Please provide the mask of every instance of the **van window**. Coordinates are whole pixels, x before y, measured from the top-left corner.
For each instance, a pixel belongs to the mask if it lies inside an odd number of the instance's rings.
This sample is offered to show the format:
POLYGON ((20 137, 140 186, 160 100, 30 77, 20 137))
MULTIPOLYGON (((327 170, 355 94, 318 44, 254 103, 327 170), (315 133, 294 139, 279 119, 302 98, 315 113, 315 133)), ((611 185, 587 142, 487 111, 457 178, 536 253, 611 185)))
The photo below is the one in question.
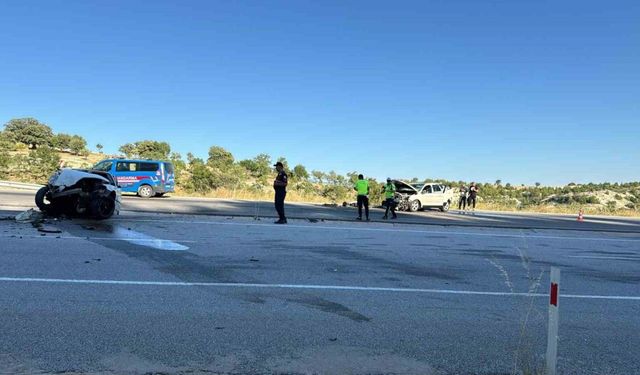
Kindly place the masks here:
POLYGON ((116 167, 116 172, 133 172, 137 171, 138 163, 134 162, 117 162, 116 167))
POLYGON ((165 170, 167 174, 173 174, 174 172, 174 167, 172 163, 164 163, 165 167, 165 170))
POLYGON ((138 163, 139 165, 139 171, 148 172, 156 172, 159 168, 159 167, 157 163, 153 163, 143 162, 142 163, 138 163))
POLYGON ((103 171, 107 172, 110 171, 113 164, 113 162, 111 161, 104 161, 99 163, 93 167, 94 170, 103 171))

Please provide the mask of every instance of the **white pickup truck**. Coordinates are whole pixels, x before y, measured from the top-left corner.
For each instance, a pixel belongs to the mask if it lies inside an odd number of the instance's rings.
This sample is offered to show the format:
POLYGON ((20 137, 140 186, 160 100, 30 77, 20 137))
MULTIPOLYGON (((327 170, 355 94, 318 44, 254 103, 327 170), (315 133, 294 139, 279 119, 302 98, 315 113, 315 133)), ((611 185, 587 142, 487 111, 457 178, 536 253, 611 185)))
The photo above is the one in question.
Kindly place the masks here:
POLYGON ((444 212, 448 211, 454 199, 454 193, 451 188, 441 184, 435 183, 408 183, 397 180, 392 181, 396 187, 396 194, 397 208, 400 210, 407 210, 413 212, 420 210, 422 208, 437 208, 444 212))

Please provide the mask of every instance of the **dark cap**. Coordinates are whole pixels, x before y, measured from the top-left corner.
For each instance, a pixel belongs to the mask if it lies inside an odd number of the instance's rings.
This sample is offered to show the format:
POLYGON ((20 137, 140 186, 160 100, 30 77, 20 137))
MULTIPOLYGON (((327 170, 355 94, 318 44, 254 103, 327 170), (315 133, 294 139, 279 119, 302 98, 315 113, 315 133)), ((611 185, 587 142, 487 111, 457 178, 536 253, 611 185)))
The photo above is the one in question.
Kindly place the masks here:
POLYGON ((284 167, 283 163, 282 162, 278 162, 272 166, 277 167, 279 167, 277 166, 284 167))

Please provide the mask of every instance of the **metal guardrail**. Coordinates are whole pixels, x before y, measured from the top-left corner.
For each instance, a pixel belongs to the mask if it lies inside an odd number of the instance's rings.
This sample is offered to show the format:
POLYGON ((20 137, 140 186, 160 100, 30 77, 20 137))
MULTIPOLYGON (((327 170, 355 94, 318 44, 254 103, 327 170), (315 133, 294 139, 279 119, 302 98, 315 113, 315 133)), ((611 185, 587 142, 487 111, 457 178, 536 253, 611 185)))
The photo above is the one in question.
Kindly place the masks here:
POLYGON ((36 184, 24 183, 8 181, 0 181, 0 187, 4 187, 18 189, 27 190, 31 190, 35 191, 41 188, 43 185, 36 184))

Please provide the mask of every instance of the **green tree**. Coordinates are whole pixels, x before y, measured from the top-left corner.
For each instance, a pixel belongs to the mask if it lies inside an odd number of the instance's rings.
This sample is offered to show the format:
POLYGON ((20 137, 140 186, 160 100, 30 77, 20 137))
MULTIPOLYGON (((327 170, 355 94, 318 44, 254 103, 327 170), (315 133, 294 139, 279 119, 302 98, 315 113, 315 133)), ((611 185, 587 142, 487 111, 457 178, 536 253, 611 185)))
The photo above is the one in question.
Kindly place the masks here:
POLYGON ((135 145, 131 143, 127 143, 119 147, 119 152, 123 153, 126 157, 131 158, 136 154, 136 149, 135 145))
POLYGON ((247 170, 251 176, 263 182, 270 175, 272 171, 271 162, 271 157, 267 154, 262 153, 258 155, 251 159, 246 159, 239 162, 239 164, 247 170))
POLYGON ((200 160, 194 160, 194 163, 191 164, 191 177, 187 184, 187 190, 192 192, 205 193, 209 192, 215 188, 215 178, 209 167, 200 160))
POLYGON ((5 124, 5 131, 6 135, 15 142, 19 142, 28 145, 30 149, 35 149, 39 146, 50 146, 53 138, 53 133, 50 127, 33 118, 22 118, 18 119, 13 119, 5 124))
POLYGON ((317 184, 323 184, 325 179, 326 174, 324 172, 316 170, 312 170, 311 174, 313 178, 313 182, 317 184))
POLYGON ((536 182, 535 185, 536 187, 540 187, 541 185, 541 183, 540 182, 536 182))
POLYGON ((69 143, 69 148, 72 153, 78 155, 85 153, 87 150, 87 144, 86 140, 82 137, 78 135, 73 135, 69 143))
POLYGON ((60 150, 69 150, 71 147, 72 140, 73 138, 70 134, 60 133, 53 136, 51 144, 53 148, 60 150))
POLYGON ((119 151, 125 154, 129 158, 157 159, 158 160, 168 160, 171 151, 171 147, 167 142, 163 142, 150 140, 146 140, 122 145, 119 149, 119 151))
POLYGON ((23 165, 20 169, 25 171, 26 173, 32 180, 40 182, 45 182, 53 172, 57 170, 60 160, 58 154, 51 148, 46 146, 42 146, 30 152, 23 165))
POLYGON ((96 148, 99 153, 102 153, 104 147, 101 143, 97 143, 99 144, 96 144, 96 148))
POLYGON ((501 179, 497 179, 495 182, 495 183, 496 186, 500 186, 502 184, 502 180, 501 179))
POLYGON ((186 164, 182 158, 181 154, 173 152, 169 158, 174 167, 174 176, 175 182, 178 187, 184 187, 186 182, 185 179, 185 175, 187 168, 186 164))
POLYGON ((294 167, 292 174, 294 178, 301 181, 305 181, 309 179, 309 174, 307 170, 303 165, 299 164, 294 167))
POLYGON ((232 166, 235 160, 231 152, 228 151, 222 147, 218 146, 212 146, 209 150, 208 155, 207 164, 212 167, 219 170, 228 168, 232 166))
POLYGON ((0 131, 0 150, 7 151, 14 150, 15 148, 15 142, 4 132, 0 131))

